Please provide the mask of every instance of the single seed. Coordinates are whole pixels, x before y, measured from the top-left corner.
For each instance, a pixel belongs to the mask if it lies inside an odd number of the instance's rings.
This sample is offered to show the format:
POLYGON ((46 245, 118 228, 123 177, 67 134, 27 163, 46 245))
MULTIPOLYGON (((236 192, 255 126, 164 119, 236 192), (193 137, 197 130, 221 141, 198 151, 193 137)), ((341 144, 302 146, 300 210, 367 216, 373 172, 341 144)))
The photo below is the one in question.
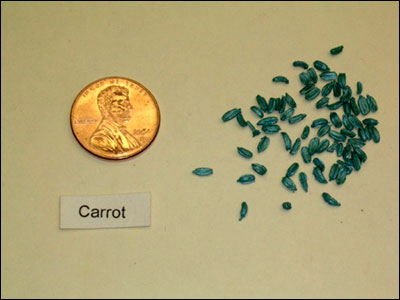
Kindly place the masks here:
POLYGON ((364 163, 367 161, 367 156, 365 152, 361 149, 358 147, 352 147, 354 148, 354 152, 359 156, 361 162, 364 163))
POLYGON ((308 85, 312 83, 312 81, 309 74, 306 72, 301 72, 299 75, 300 80, 302 83, 302 84, 307 86, 308 85))
POLYGON ((286 92, 285 96, 283 96, 285 102, 292 108, 296 108, 297 105, 293 98, 287 93, 286 92))
POLYGON ((327 105, 327 108, 330 110, 335 110, 341 107, 344 104, 340 101, 337 101, 337 102, 327 105))
POLYGON ((328 105, 329 99, 330 98, 324 97, 320 99, 316 104, 316 108, 319 109, 324 107, 328 105))
POLYGON ((364 141, 364 142, 368 140, 366 133, 367 130, 363 128, 359 127, 361 128, 358 128, 358 135, 360 138, 360 139, 364 141))
POLYGON ((335 72, 323 72, 320 74, 320 78, 325 81, 331 81, 336 79, 337 77, 337 73, 335 72))
POLYGON ((320 93, 320 89, 316 87, 313 87, 310 91, 305 94, 305 99, 309 101, 314 100, 320 93))
POLYGON ((199 167, 201 168, 196 168, 196 169, 192 171, 192 173, 198 176, 208 176, 213 174, 213 169, 205 167, 199 167))
POLYGON ((286 177, 290 177, 294 175, 298 169, 299 168, 299 164, 296 162, 292 164, 288 169, 286 175, 286 177))
POLYGON ((289 82, 289 80, 284 76, 277 76, 273 78, 272 81, 276 83, 280 82, 288 84, 289 82))
POLYGON ((262 119, 257 122, 257 125, 261 126, 268 125, 273 125, 277 123, 278 122, 278 118, 274 116, 269 116, 271 117, 267 117, 262 119))
POLYGON ((341 99, 344 102, 348 102, 350 99, 352 95, 352 90, 350 86, 346 85, 343 89, 343 95, 341 99))
POLYGON ((266 174, 267 173, 267 169, 266 167, 262 165, 257 163, 253 163, 252 166, 252 168, 257 174, 262 175, 266 174))
POLYGON ((333 144, 328 147, 326 151, 332 153, 335 151, 337 146, 337 142, 334 142, 333 144))
POLYGON ((241 112, 236 116, 237 121, 241 127, 246 127, 248 125, 243 116, 241 112))
POLYGON ((317 150, 319 146, 320 141, 318 137, 315 137, 311 139, 309 143, 308 150, 309 148, 309 154, 312 156, 317 150))
POLYGON ((329 181, 335 180, 337 177, 339 169, 339 165, 336 163, 334 163, 331 167, 329 174, 329 181))
POLYGON ((300 148, 301 143, 301 139, 299 138, 298 137, 295 141, 295 142, 292 147, 289 153, 291 154, 289 155, 295 155, 298 151, 300 148))
POLYGON ((313 174, 315 178, 319 183, 326 184, 328 183, 323 174, 320 168, 316 167, 314 167, 313 172, 313 174))
POLYGON ((307 138, 309 135, 310 131, 310 127, 307 125, 306 125, 303 130, 301 136, 302 139, 307 139, 307 138))
POLYGON ((337 157, 342 157, 344 149, 344 147, 342 143, 337 143, 336 151, 337 153, 337 157))
POLYGON ((284 103, 284 100, 280 98, 276 98, 276 100, 275 111, 279 111, 282 107, 284 103))
POLYGON ((288 109, 282 114, 280 119, 282 120, 280 121, 284 121, 290 118, 293 114, 295 110, 293 109, 295 108, 290 108, 288 109))
POLYGON ((321 95, 324 97, 328 95, 329 95, 332 90, 334 85, 333 82, 328 82, 330 83, 325 84, 322 89, 321 91, 321 95))
POLYGON ((346 174, 346 169, 344 167, 340 167, 338 173, 337 177, 336 178, 336 183, 339 185, 343 184, 346 180, 347 172, 346 174))
POLYGON ((322 72, 329 71, 330 69, 324 62, 317 60, 313 62, 313 64, 316 69, 322 72))
POLYGON ((376 127, 369 127, 372 128, 372 139, 375 143, 379 143, 380 139, 380 134, 376 127))
POLYGON ((359 157, 354 151, 351 156, 351 161, 352 159, 353 166, 356 171, 360 170, 361 166, 361 162, 359 157))
POLYGON ((259 95, 257 95, 256 98, 258 104, 262 110, 263 112, 267 112, 268 105, 264 97, 263 97, 259 95))
POLYGON ((368 95, 365 97, 367 97, 366 100, 370 109, 370 111, 375 112, 379 109, 378 108, 377 104, 375 100, 372 96, 368 95))
POLYGON ((353 126, 354 127, 363 127, 362 123, 361 122, 356 116, 352 115, 348 115, 348 118, 350 122, 353 126))
POLYGON ((342 90, 339 83, 335 81, 334 80, 333 93, 334 97, 340 97, 342 92, 342 90))
POLYGON ((222 117, 223 122, 226 122, 236 117, 241 111, 240 109, 236 108, 230 110, 225 113, 224 114, 222 117))
POLYGON ((260 133, 260 131, 256 129, 250 121, 247 121, 247 124, 249 128, 250 128, 252 132, 252 136, 254 137, 259 135, 260 133))
POLYGON ((309 148, 305 146, 304 145, 301 149, 301 154, 304 162, 306 163, 310 163, 311 159, 311 154, 310 156, 309 148))
POLYGON ((346 180, 346 176, 352 173, 352 166, 353 166, 351 161, 347 160, 346 162, 339 160, 337 160, 337 162, 340 166, 338 177, 338 178, 336 179, 337 183, 338 184, 342 184, 346 180), (340 174, 340 172, 344 172, 344 178, 342 178, 343 177, 343 174, 340 174), (338 179, 339 178, 339 183, 338 183, 338 179), (340 170, 343 169, 343 171, 340 170), (340 179, 339 177, 341 177, 340 179))
POLYGON ((308 64, 306 62, 302 61, 294 61, 293 64, 293 66, 298 67, 302 67, 300 68, 306 69, 308 68, 308 64))
POLYGON ((358 106, 356 102, 354 97, 351 97, 350 102, 351 107, 352 111, 355 115, 359 115, 360 113, 359 107, 358 106))
POLYGON ((356 133, 352 131, 345 129, 341 129, 340 133, 343 135, 347 136, 348 137, 352 138, 356 136, 356 133))
POLYGON ((316 119, 312 122, 311 127, 313 128, 318 127, 322 127, 328 124, 329 123, 327 119, 323 118, 318 118, 320 119, 316 119))
POLYGON ((280 108, 278 112, 281 114, 285 111, 286 107, 286 103, 283 99, 282 101, 282 106, 281 104, 280 108))
POLYGON ((242 202, 241 207, 240 216, 239 221, 240 221, 244 218, 246 217, 248 210, 248 206, 246 202, 242 202))
POLYGON ((315 85, 314 84, 310 84, 305 86, 299 91, 301 95, 304 95, 308 93, 311 89, 315 87, 315 85))
POLYGON ((336 128, 340 128, 342 125, 341 119, 340 118, 336 112, 331 112, 330 115, 330 119, 332 123, 336 128))
POLYGON ((329 193, 324 192, 323 194, 322 192, 322 196, 325 202, 332 206, 338 206, 338 207, 342 205, 338 202, 338 201, 328 194, 329 193))
POLYGON ((378 125, 378 120, 377 120, 373 118, 367 118, 362 121, 366 126, 374 126, 378 125))
POLYGON ((288 210, 289 210, 293 207, 292 206, 290 202, 286 202, 282 203, 282 205, 283 209, 288 210))
POLYGON ((307 176, 304 172, 300 172, 299 175, 299 180, 302 187, 305 192, 308 192, 308 189, 307 176))
POLYGON ((344 47, 342 45, 331 49, 330 51, 331 55, 336 55, 342 52, 344 47))
POLYGON ((243 175, 236 181, 242 184, 250 184, 254 182, 255 182, 255 176, 251 174, 245 174, 247 175, 243 175))
POLYGON ((347 102, 343 104, 343 110, 345 114, 351 114, 352 112, 351 104, 348 102, 347 102))
POLYGON ((295 184, 292 179, 291 179, 288 177, 283 177, 282 180, 283 185, 288 189, 293 192, 297 191, 297 188, 295 184))
POLYGON ((352 148, 350 144, 348 143, 344 148, 342 155, 343 159, 345 160, 349 160, 351 157, 351 152, 352 148))
POLYGON ((258 107, 256 106, 251 106, 251 110, 259 117, 262 118, 264 115, 263 111, 258 107))
POLYGON ((279 132, 281 128, 280 127, 279 125, 265 125, 263 126, 262 127, 262 131, 269 134, 273 134, 279 132))
POLYGON ((358 104, 360 111, 362 115, 366 115, 370 112, 370 108, 367 102, 366 98, 360 95, 358 100, 358 104))
POLYGON ((298 114, 298 115, 290 117, 289 120, 289 124, 293 124, 297 123, 301 121, 305 118, 306 118, 307 115, 305 114, 298 114))
POLYGON ((252 158, 253 155, 252 152, 242 147, 237 147, 237 150, 240 155, 245 158, 248 159, 252 158))
POLYGON ((266 136, 264 136, 264 138, 263 136, 258 144, 257 149, 258 153, 260 153, 264 151, 268 148, 270 141, 270 139, 266 136))
POLYGON ((322 127, 318 130, 317 134, 319 137, 323 137, 324 136, 330 131, 331 125, 326 125, 322 127))
POLYGON ((328 134, 331 138, 335 140, 335 141, 342 142, 346 140, 346 136, 345 136, 342 134, 336 131, 331 130, 328 134))
POLYGON ((316 167, 320 168, 322 172, 325 170, 325 166, 323 162, 318 158, 314 158, 313 161, 313 162, 316 166, 316 167))
POLYGON ((276 100, 276 99, 271 97, 269 100, 268 106, 267 109, 267 113, 270 113, 274 111, 275 110, 276 100))
POLYGON ((354 128, 354 127, 350 121, 348 115, 346 114, 344 114, 342 118, 343 124, 345 128, 349 130, 353 130, 354 128))
POLYGON ((342 89, 343 88, 346 86, 346 74, 344 73, 339 73, 338 78, 338 82, 342 89))
POLYGON ((325 139, 321 141, 318 147, 316 152, 319 153, 321 153, 328 149, 328 148, 330 144, 329 140, 325 139))
POLYGON ((291 144, 292 146, 291 140, 287 133, 285 132, 281 132, 281 134, 283 138, 285 144, 285 148, 287 151, 291 149, 291 144))
POLYGON ((361 94, 363 90, 363 86, 361 82, 357 82, 357 94, 361 94))
POLYGON ((318 77, 314 69, 313 68, 309 68, 311 69, 307 69, 309 70, 307 71, 311 79, 314 84, 317 83, 318 79, 318 77))

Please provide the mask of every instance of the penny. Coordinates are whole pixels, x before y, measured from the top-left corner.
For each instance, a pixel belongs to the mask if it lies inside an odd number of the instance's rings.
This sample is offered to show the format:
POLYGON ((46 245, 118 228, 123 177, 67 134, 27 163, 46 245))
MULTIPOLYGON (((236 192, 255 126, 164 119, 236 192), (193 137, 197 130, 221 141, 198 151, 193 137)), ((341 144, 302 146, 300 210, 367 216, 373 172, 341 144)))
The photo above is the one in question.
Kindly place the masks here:
POLYGON ((85 87, 77 96, 71 108, 70 120, 73 133, 77 140, 86 150, 95 155, 103 158, 116 160, 128 158, 138 154, 147 148, 156 137, 160 123, 160 114, 157 102, 155 98, 150 91, 141 84, 131 79, 120 77, 107 77, 96 81, 85 87))

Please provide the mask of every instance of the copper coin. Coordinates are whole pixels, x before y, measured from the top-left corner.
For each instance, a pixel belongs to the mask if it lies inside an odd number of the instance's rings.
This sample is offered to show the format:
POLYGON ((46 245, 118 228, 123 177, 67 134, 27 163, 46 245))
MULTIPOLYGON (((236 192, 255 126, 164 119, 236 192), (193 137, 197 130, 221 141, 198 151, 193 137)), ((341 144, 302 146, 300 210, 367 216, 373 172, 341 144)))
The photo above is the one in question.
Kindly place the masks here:
POLYGON ((157 102, 155 98, 148 89, 141 84, 131 79, 120 77, 108 77, 96 81, 88 85, 79 93, 74 102, 71 109, 70 120, 73 133, 80 144, 87 150, 93 154, 103 158, 116 160, 128 158, 138 154, 148 147, 157 135, 160 123, 160 114, 157 102))

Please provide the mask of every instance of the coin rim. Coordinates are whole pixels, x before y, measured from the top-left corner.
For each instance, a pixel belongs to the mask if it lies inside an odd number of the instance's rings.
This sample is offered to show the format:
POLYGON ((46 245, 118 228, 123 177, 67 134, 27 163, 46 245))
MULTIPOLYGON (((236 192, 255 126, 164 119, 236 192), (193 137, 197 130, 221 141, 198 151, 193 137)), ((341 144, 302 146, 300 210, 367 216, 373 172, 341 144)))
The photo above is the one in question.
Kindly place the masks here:
POLYGON ((82 147, 88 152, 97 157, 108 160, 114 161, 118 161, 130 158, 139 154, 149 147, 153 142, 156 138, 158 134, 161 122, 161 116, 159 107, 155 96, 142 84, 132 79, 126 77, 116 76, 109 76, 94 81, 85 86, 77 95, 71 107, 70 114, 70 122, 71 130, 75 138, 82 147), (143 88, 154 100, 155 105, 157 110, 158 121, 158 125, 154 136, 148 145, 142 149, 140 151, 130 155, 112 158, 113 157, 104 157, 91 151, 83 145, 75 133, 72 123, 72 113, 77 102, 83 92, 92 85, 98 82, 104 80, 111 79, 113 78, 123 79, 131 81, 143 88))

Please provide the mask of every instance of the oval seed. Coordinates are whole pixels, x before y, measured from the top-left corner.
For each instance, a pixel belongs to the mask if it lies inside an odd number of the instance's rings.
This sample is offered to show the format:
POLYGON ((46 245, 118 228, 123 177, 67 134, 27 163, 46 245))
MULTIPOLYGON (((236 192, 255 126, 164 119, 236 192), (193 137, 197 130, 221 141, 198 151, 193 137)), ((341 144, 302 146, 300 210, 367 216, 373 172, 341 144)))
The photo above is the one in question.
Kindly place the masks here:
POLYGON ((319 146, 320 141, 318 137, 315 137, 311 139, 309 143, 308 150, 309 148, 309 152, 311 156, 316 152, 319 146))
POLYGON ((306 118, 307 115, 305 114, 298 114, 298 115, 290 117, 289 120, 289 124, 293 124, 297 123, 301 121, 305 118, 306 118))
POLYGON ((253 155, 252 152, 242 147, 237 147, 237 150, 240 155, 245 158, 248 159, 252 158, 253 155))
POLYGON ((281 128, 280 127, 279 125, 266 125, 262 126, 262 128, 263 132, 267 133, 272 134, 279 132, 281 128))
POLYGON ((260 133, 260 131, 256 129, 250 121, 247 121, 247 124, 249 128, 250 128, 252 132, 252 136, 254 137, 259 135, 260 133))
POLYGON ((323 184, 327 184, 328 183, 323 174, 321 170, 317 167, 316 166, 313 170, 313 174, 316 180, 321 183, 323 184))
POLYGON ((362 121, 365 125, 370 126, 374 126, 378 125, 378 120, 377 120, 373 118, 367 118, 362 121))
POLYGON ((292 164, 288 169, 286 173, 286 177, 290 177, 294 175, 298 169, 299 168, 299 164, 296 162, 292 164))
POLYGON ((343 124, 345 128, 349 130, 353 130, 354 128, 354 127, 350 121, 348 115, 346 114, 344 114, 342 118, 343 124))
POLYGON ((310 163, 311 159, 311 154, 310 156, 309 148, 305 146, 304 145, 301 149, 301 154, 304 162, 306 163, 310 163))
POLYGON ((310 91, 305 94, 305 99, 309 101, 314 100, 320 93, 320 89, 316 87, 313 87, 310 91))
POLYGON ((284 103, 283 99, 279 98, 276 98, 275 112, 276 111, 280 111, 280 110, 282 107, 284 103))
POLYGON ((241 127, 246 127, 248 125, 243 116, 241 112, 236 116, 237 121, 241 127))
POLYGON ((277 76, 273 78, 272 81, 276 83, 279 83, 280 82, 288 84, 289 82, 289 80, 284 76, 277 76))
POLYGON ((285 111, 286 106, 286 102, 283 100, 282 99, 282 104, 278 112, 281 114, 285 111))
POLYGON ((321 141, 318 147, 316 152, 319 153, 325 152, 324 151, 328 148, 330 144, 329 140, 325 139, 322 141, 321 141))
POLYGON ((274 111, 275 110, 276 100, 276 99, 271 97, 269 100, 269 102, 267 108, 267 112, 270 113, 274 111))
POLYGON ((352 115, 348 115, 348 118, 350 122, 353 126, 354 127, 363 127, 362 123, 361 122, 356 116, 352 115))
POLYGON ((298 67, 302 67, 300 68, 306 69, 308 68, 308 64, 306 62, 302 61, 294 61, 293 64, 293 66, 298 67))
POLYGON ((241 110, 237 108, 233 108, 235 109, 232 109, 223 114, 222 118, 223 122, 226 122, 236 117, 241 111, 241 110))
POLYGON ((297 188, 295 184, 292 179, 291 179, 288 177, 283 177, 282 180, 283 185, 288 189, 293 192, 297 191, 297 188))
POLYGON ((370 109, 370 111, 375 112, 379 109, 378 108, 377 104, 375 100, 372 96, 368 95, 367 96, 366 100, 370 109))
POLYGON ((357 82, 357 94, 361 94, 363 90, 363 86, 361 82, 357 82))
POLYGON ((280 121, 284 121, 290 118, 293 114, 295 110, 293 109, 295 108, 290 108, 283 113, 282 114, 280 119, 282 120, 280 121))
POLYGON ((355 115, 359 115, 360 113, 359 107, 358 106, 356 102, 354 97, 351 97, 350 102, 351 108, 353 112, 355 115))
POLYGON ((286 202, 282 203, 282 205, 283 209, 288 210, 289 210, 293 207, 292 206, 290 202, 286 202))
POLYGON ((348 102, 347 102, 343 104, 343 110, 345 113, 346 114, 351 114, 352 112, 351 104, 348 102))
POLYGON ((340 128, 342 125, 341 119, 340 118, 336 112, 331 112, 330 115, 330 119, 332 123, 336 128, 340 128))
POLYGON ((321 95, 325 97, 325 96, 329 95, 333 88, 333 84, 334 85, 332 82, 328 82, 330 83, 325 84, 322 89, 321 91, 321 95))
POLYGON ((299 175, 299 180, 302 187, 305 192, 308 192, 308 189, 307 176, 304 172, 300 172, 299 175))
POLYGON ((255 182, 255 176, 251 174, 245 174, 247 175, 243 175, 236 181, 242 184, 250 184, 254 182, 255 182))
POLYGON ((358 135, 363 142, 364 140, 364 142, 368 140, 366 133, 366 130, 363 128, 358 128, 358 135))
POLYGON ((326 125, 322 127, 318 130, 317 134, 319 137, 323 137, 324 136, 330 131, 331 125, 326 125))
POLYGON ((258 107, 256 106, 251 106, 251 110, 259 117, 262 118, 264 115, 263 111, 258 107))
POLYGON ((360 170, 361 166, 361 162, 359 156, 354 152, 352 152, 351 159, 353 166, 356 171, 360 170))
POLYGON ((325 81, 331 81, 336 79, 337 77, 337 73, 335 72, 323 72, 320 74, 320 78, 325 81))
POLYGON ((329 174, 329 181, 335 180, 337 177, 339 169, 339 165, 336 163, 334 163, 331 167, 329 174))
POLYGON ((350 86, 346 85, 343 89, 343 95, 341 99, 344 102, 348 102, 350 99, 352 95, 352 90, 350 86))
POLYGON ((312 122, 311 127, 313 128, 318 127, 322 127, 328 124, 329 123, 327 119, 323 118, 318 118, 320 119, 316 119, 312 122))
POLYGON ((338 82, 342 89, 343 88, 346 86, 346 74, 344 73, 339 73, 337 80, 338 78, 338 82))
POLYGON ((319 109, 328 105, 329 99, 330 98, 324 97, 320 99, 316 104, 316 108, 319 109))
POLYGON ((291 154, 289 155, 295 155, 298 151, 300 148, 301 142, 300 138, 297 138, 295 141, 295 142, 292 147, 289 153, 291 154))
POLYGON ((327 104, 327 108, 331 110, 335 110, 339 108, 343 105, 343 102, 339 101, 336 102, 328 105, 327 104))
POLYGON ((351 138, 355 137, 356 135, 357 134, 352 131, 345 129, 341 129, 340 133, 351 138))
POLYGON ((354 152, 359 156, 361 162, 364 163, 367 161, 367 156, 365 152, 361 149, 358 147, 352 147, 354 148, 354 152))
POLYGON ((209 176, 213 174, 213 169, 205 167, 199 167, 201 168, 197 168, 192 171, 192 173, 198 176, 209 176))
POLYGON ((248 206, 246 202, 242 202, 241 207, 240 216, 239 221, 240 221, 244 218, 246 217, 248 210, 248 206))
POLYGON ((291 107, 294 108, 296 108, 297 105, 293 98, 287 93, 286 92, 285 96, 283 96, 284 101, 291 107))
POLYGON ((342 52, 344 47, 343 46, 343 45, 336 47, 331 49, 330 51, 331 55, 336 55, 342 52))
POLYGON ((322 196, 325 202, 332 206, 341 206, 341 205, 338 201, 328 194, 329 193, 324 192, 323 194, 322 192, 322 196))
POLYGON ((330 69, 325 63, 319 60, 315 60, 313 64, 316 69, 322 72, 329 71, 330 69))
POLYGON ((375 143, 379 143, 380 139, 380 135, 379 132, 376 127, 369 127, 372 128, 372 135, 371 135, 373 140, 375 143))
POLYGON ((260 164, 254 163, 252 164, 252 168, 257 174, 262 175, 266 174, 267 172, 267 168, 264 166, 260 164))
POLYGON ((345 169, 344 167, 340 167, 338 173, 336 180, 336 183, 339 185, 343 184, 346 180, 346 178, 347 174, 345 169))
POLYGON ((257 95, 256 98, 256 100, 258 104, 262 110, 263 112, 267 112, 268 105, 264 97, 263 97, 259 95, 257 95))
POLYGON ((344 149, 344 147, 342 143, 337 143, 336 151, 337 153, 337 157, 342 157, 344 149))
POLYGON ((305 95, 306 94, 314 87, 316 86, 314 84, 310 84, 305 86, 299 91, 301 95, 305 95))
POLYGON ((368 114, 370 111, 369 105, 368 104, 366 100, 363 96, 360 95, 358 100, 358 104, 361 114, 364 115, 368 114))
POLYGON ((301 136, 302 139, 307 139, 308 135, 309 137, 310 127, 307 125, 306 125, 303 130, 301 136))
POLYGON ((287 151, 291 149, 291 144, 292 146, 291 140, 287 133, 285 132, 281 132, 281 134, 283 138, 285 144, 285 148, 287 151))
POLYGON ((340 142, 344 142, 346 140, 346 136, 345 136, 342 134, 336 131, 331 130, 328 134, 330 137, 336 141, 340 142))
POLYGON ((278 122, 278 118, 274 116, 269 116, 271 117, 267 117, 262 119, 257 122, 257 125, 261 126, 268 125, 273 125, 277 123, 278 122))
POLYGON ((312 81, 309 74, 306 72, 301 72, 299 75, 300 80, 302 83, 302 84, 307 86, 308 85, 312 84, 312 81))
POLYGON ((326 151, 332 153, 335 151, 337 146, 337 142, 334 142, 333 144, 328 147, 326 151))
POLYGON ((307 69, 309 70, 307 71, 310 77, 314 84, 317 83, 318 79, 318 77, 314 69, 313 68, 309 68, 311 69, 307 69))
POLYGON ((322 172, 325 170, 325 166, 323 162, 318 158, 314 158, 313 161, 313 162, 316 166, 316 167, 320 168, 322 172))
POLYGON ((258 144, 257 149, 258 153, 260 153, 264 151, 268 148, 270 141, 270 139, 266 136, 264 136, 264 138, 263 136, 258 144))
POLYGON ((344 162, 340 160, 339 160, 336 162, 340 165, 339 174, 338 172, 338 178, 337 179, 336 180, 337 184, 342 184, 346 180, 346 176, 352 173, 352 161, 344 162), (343 173, 342 175, 340 174, 341 170, 342 168, 344 173, 344 178, 340 178, 339 177, 343 177, 343 173), (338 183, 338 179, 339 178, 339 181, 338 183))

